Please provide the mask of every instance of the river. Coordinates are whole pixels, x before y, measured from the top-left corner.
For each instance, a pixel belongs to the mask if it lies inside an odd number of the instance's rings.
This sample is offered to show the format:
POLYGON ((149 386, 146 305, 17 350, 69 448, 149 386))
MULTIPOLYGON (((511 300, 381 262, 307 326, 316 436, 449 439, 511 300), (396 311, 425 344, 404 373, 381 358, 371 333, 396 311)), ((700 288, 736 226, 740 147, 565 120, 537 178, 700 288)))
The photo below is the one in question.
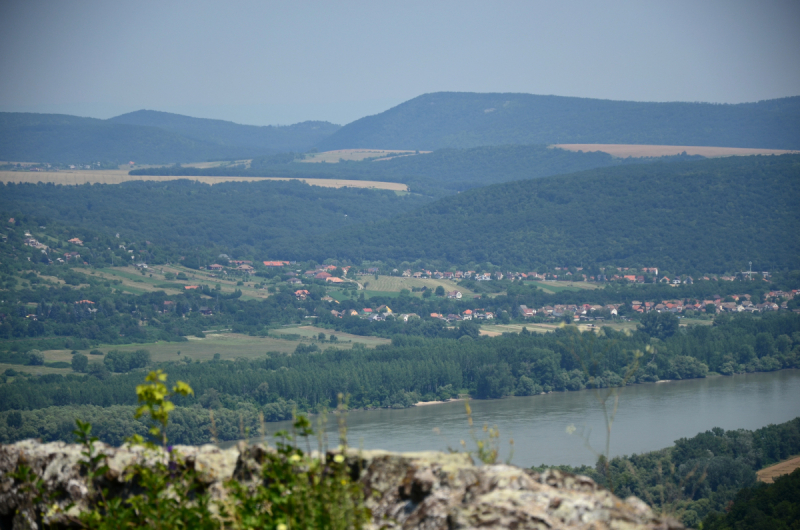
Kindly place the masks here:
MULTIPOLYGON (((800 369, 637 385, 619 389, 619 404, 611 432, 609 448, 612 456, 652 451, 669 446, 678 438, 690 437, 714 427, 756 429, 772 423, 781 423, 800 416, 800 369)), ((494 400, 470 400, 476 437, 484 438, 483 424, 499 428, 502 458, 508 458, 510 437, 514 440, 513 464, 521 466, 544 464, 595 465, 597 453, 605 450, 606 432, 603 409, 598 398, 606 394, 608 390, 575 392, 557 392, 545 395, 494 400)), ((463 401, 397 410, 354 411, 347 415, 348 441, 350 446, 397 451, 443 450, 460 448, 460 440, 466 441, 468 450, 474 449, 463 401)), ((326 434, 333 445, 337 439, 337 417, 330 416, 326 434)), ((267 423, 268 432, 291 428, 291 422, 267 423)), ((613 396, 607 402, 610 413, 614 402, 613 396)))

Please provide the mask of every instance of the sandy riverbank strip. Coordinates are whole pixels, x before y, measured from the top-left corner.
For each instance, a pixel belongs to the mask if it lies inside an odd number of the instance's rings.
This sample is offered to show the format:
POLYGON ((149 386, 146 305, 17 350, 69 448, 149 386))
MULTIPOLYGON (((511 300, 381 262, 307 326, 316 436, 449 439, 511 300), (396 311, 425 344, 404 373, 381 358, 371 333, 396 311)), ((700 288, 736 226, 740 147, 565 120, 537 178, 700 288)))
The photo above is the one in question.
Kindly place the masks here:
POLYGON ((464 400, 463 398, 451 398, 451 399, 443 401, 436 401, 418 402, 413 405, 416 406, 427 406, 434 405, 443 404, 461 401, 465 401, 464 400))

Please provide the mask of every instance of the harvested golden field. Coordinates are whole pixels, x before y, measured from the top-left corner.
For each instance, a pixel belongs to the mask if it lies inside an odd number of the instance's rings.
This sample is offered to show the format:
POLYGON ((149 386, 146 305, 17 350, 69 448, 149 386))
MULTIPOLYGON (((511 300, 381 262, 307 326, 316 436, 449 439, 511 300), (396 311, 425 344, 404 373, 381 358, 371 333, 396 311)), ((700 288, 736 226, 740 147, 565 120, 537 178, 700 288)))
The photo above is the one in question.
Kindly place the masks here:
MULTIPOLYGON (((341 160, 352 161, 359 161, 370 158, 386 160, 398 156, 407 156, 417 154, 417 152, 408 150, 386 150, 364 149, 344 149, 312 154, 306 154, 306 158, 298 162, 311 163, 337 163, 341 160)), ((429 153, 429 151, 421 151, 418 153, 429 153)))
POLYGON ((556 144, 551 147, 572 151, 594 152, 599 151, 621 158, 632 157, 636 158, 643 157, 655 157, 679 155, 685 151, 689 155, 698 155, 710 158, 733 156, 772 155, 793 154, 800 153, 799 151, 768 149, 735 148, 704 146, 680 146, 658 145, 616 144, 556 144))
POLYGON ((761 470, 757 471, 757 479, 762 482, 769 483, 773 483, 775 478, 784 475, 792 473, 795 469, 800 468, 800 456, 797 456, 761 470))
POLYGON ((345 187, 379 189, 395 191, 408 191, 408 186, 404 184, 391 182, 333 179, 297 178, 299 179, 281 178, 243 177, 233 176, 229 177, 191 176, 167 176, 129 175, 126 170, 96 170, 76 171, 40 172, 28 172, 0 171, 0 182, 31 183, 39 182, 72 185, 79 185, 89 183, 118 184, 123 182, 143 180, 150 181, 171 181, 180 179, 193 180, 211 185, 226 182, 245 182, 265 180, 299 180, 313 186, 340 188, 345 187))

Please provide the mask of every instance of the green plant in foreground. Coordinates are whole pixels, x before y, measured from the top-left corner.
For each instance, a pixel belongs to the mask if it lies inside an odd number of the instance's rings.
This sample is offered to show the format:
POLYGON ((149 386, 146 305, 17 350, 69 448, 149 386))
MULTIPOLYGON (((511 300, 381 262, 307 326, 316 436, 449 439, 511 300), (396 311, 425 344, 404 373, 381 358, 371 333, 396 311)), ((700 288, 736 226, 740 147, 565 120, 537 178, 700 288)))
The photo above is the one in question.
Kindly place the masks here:
MULTIPOLYGON (((135 413, 136 420, 148 412, 154 423, 150 430, 150 434, 155 440, 159 440, 165 449, 167 445, 166 431, 170 413, 175 407, 170 398, 176 395, 186 396, 194 393, 191 387, 183 381, 178 381, 171 391, 168 391, 165 382, 168 376, 160 370, 151 371, 145 379, 146 383, 136 387, 137 398, 140 404, 135 413)), ((142 437, 135 434, 131 440, 134 443, 144 443, 142 437)), ((155 444, 151 442, 147 446, 153 448, 155 444)))
MULTIPOLYGON (((480 437, 475 433, 471 408, 468 398, 465 402, 465 408, 468 422, 470 429, 470 437, 476 446, 475 451, 466 451, 471 457, 475 456, 478 460, 484 464, 496 464, 499 458, 500 444, 500 433, 497 426, 491 427, 484 423, 482 430, 486 437, 480 437)), ((505 463, 510 464, 513 455, 514 440, 509 439, 510 453, 505 463)), ((466 442, 461 439, 460 445, 466 450, 466 442)))
MULTIPOLYGON (((272 528, 280 530, 301 529, 339 529, 362 528, 370 520, 370 512, 364 505, 364 494, 360 485, 352 481, 344 453, 312 455, 297 447, 298 437, 308 440, 313 433, 310 422, 305 416, 298 416, 294 423, 294 433, 278 432, 275 450, 253 451, 261 460, 261 476, 246 484, 234 479, 225 482, 222 498, 213 500, 203 480, 178 451, 167 445, 166 430, 173 405, 170 399, 176 395, 187 395, 193 392, 187 383, 179 382, 169 391, 166 385, 167 376, 161 370, 149 373, 145 383, 136 388, 140 404, 136 412, 137 418, 147 413, 154 422, 150 432, 154 440, 161 441, 161 447, 135 436, 130 443, 143 445, 154 456, 149 464, 136 464, 128 468, 126 478, 134 494, 125 498, 111 495, 106 488, 99 492, 91 509, 72 520, 87 528, 115 530, 128 528, 181 529, 227 529, 272 528)), ((90 490, 106 471, 105 456, 95 450, 96 438, 91 436, 91 425, 78 421, 75 433, 79 442, 84 446, 83 461, 90 490)), ((342 447, 346 449, 346 440, 342 439, 342 447)))

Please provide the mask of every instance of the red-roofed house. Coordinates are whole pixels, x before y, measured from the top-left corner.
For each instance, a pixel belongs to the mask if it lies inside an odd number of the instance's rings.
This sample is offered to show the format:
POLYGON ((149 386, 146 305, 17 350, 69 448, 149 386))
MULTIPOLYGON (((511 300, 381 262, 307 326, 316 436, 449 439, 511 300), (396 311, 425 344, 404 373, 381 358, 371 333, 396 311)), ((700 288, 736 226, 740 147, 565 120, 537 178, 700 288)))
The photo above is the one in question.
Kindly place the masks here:
POLYGON ((296 292, 295 290, 295 295, 298 300, 305 300, 310 293, 306 290, 297 290, 296 292))

